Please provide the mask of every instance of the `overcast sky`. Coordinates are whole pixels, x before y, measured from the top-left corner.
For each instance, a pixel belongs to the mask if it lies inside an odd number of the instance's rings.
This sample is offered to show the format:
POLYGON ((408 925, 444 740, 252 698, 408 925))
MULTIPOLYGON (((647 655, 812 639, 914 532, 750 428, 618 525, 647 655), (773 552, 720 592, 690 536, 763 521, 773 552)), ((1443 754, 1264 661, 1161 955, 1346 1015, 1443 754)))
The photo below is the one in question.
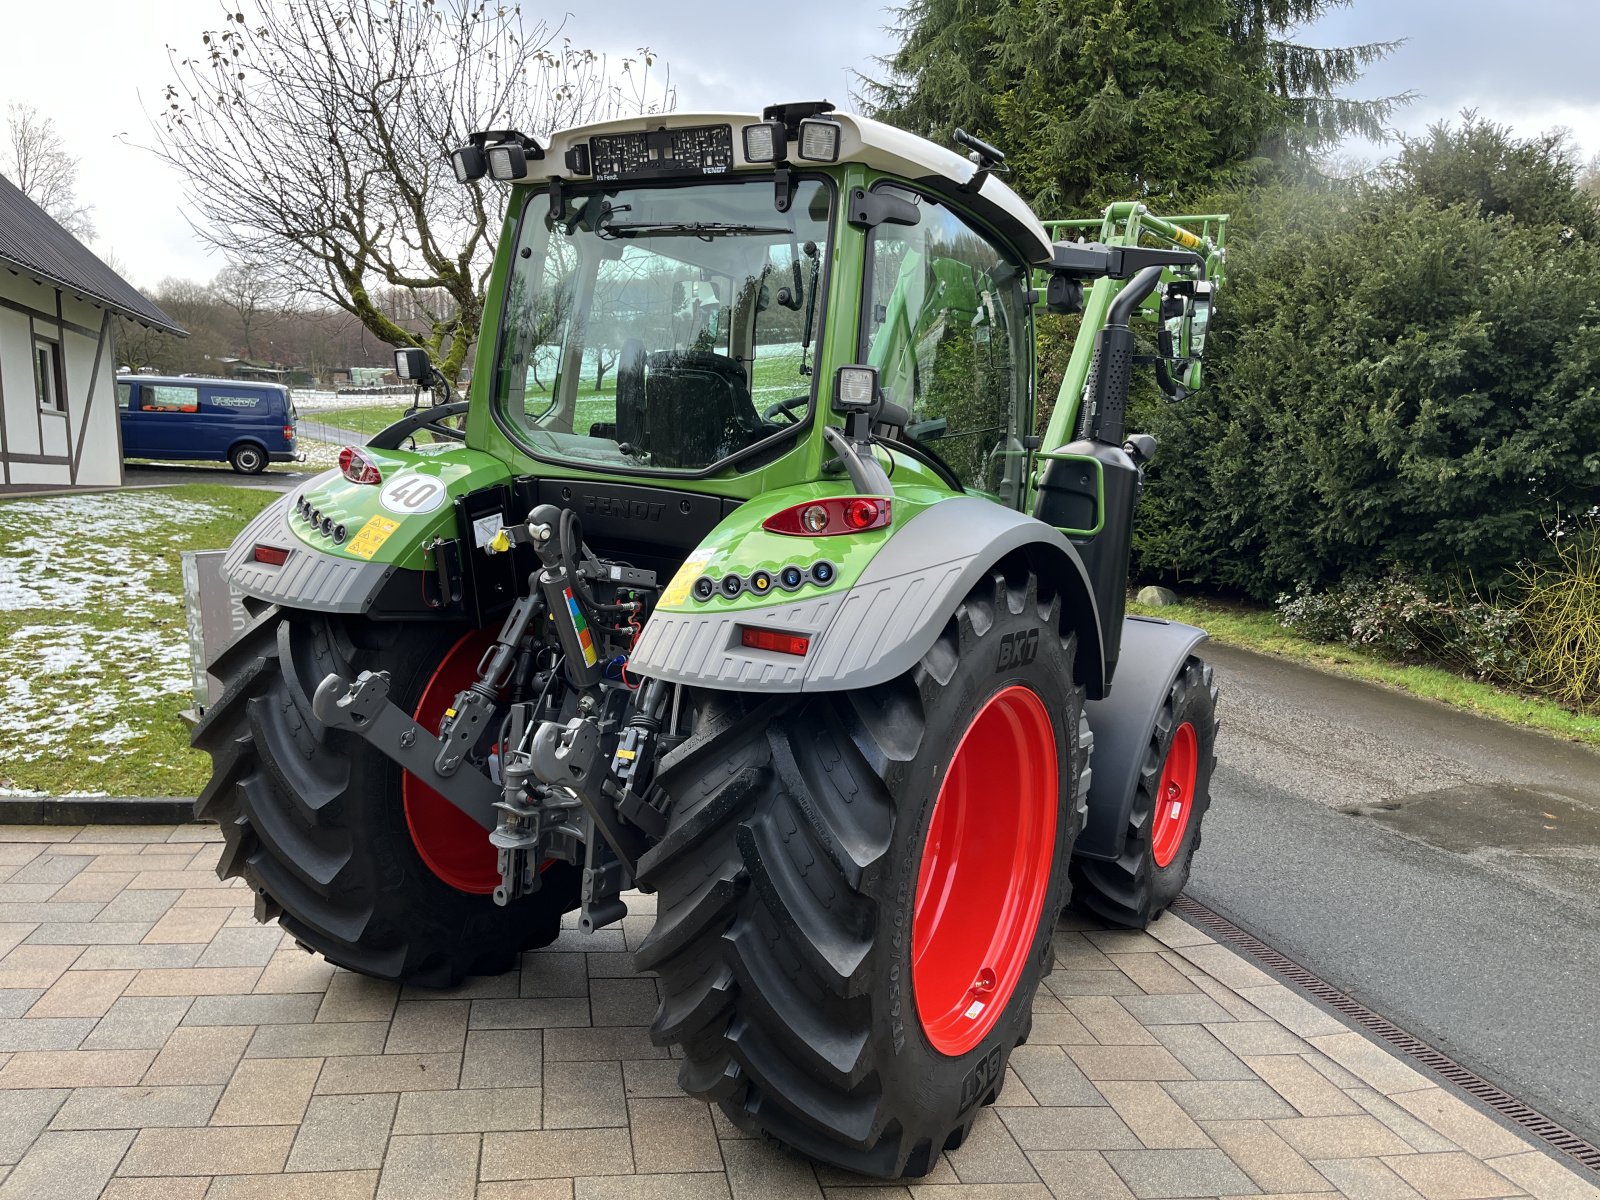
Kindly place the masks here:
MULTIPOLYGON (((187 227, 179 181, 138 145, 150 139, 145 110, 155 111, 168 73, 166 46, 195 47, 200 31, 220 25, 218 0, 76 0, 72 3, 2 0, 8 54, 0 80, 0 100, 29 102, 54 119, 72 152, 81 156, 80 195, 94 207, 98 252, 113 252, 133 282, 148 289, 170 274, 208 280, 221 266, 187 227)), ((1300 38, 1325 44, 1404 39, 1406 43, 1368 73, 1353 95, 1417 92, 1420 97, 1397 118, 1402 131, 1415 132, 1468 106, 1527 135, 1560 125, 1568 128, 1586 157, 1600 151, 1600 72, 1595 69, 1594 0, 1526 0, 1514 5, 1478 0, 1355 0, 1348 9, 1331 15, 1300 38)), ((646 43, 670 65, 681 109, 756 109, 776 101, 825 97, 846 108, 851 70, 872 71, 874 56, 891 51, 890 14, 870 0, 815 0, 788 8, 782 25, 771 15, 778 7, 725 0, 703 0, 692 6, 652 0, 613 0, 566 24, 574 43, 623 55, 646 43)))

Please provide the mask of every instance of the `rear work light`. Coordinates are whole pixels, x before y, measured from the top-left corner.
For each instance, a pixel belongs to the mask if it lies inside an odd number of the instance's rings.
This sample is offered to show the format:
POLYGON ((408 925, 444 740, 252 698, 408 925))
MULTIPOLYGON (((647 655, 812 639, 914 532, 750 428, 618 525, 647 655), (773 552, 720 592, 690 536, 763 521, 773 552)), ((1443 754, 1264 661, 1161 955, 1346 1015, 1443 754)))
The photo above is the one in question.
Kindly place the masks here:
POLYGON ((339 455, 339 467, 345 478, 354 483, 375 485, 382 483, 382 475, 378 468, 358 448, 347 446, 341 449, 339 455))
POLYGON ((809 652, 810 635, 799 635, 770 630, 748 627, 741 627, 741 644, 746 647, 797 656, 804 656, 809 652))
POLYGON ((863 532, 883 528, 891 523, 891 500, 883 497, 832 497, 799 504, 775 513, 762 523, 766 531, 789 536, 827 536, 863 532))
POLYGON ((261 544, 255 544, 253 552, 255 561, 269 565, 280 566, 285 563, 291 551, 285 548, 261 544))

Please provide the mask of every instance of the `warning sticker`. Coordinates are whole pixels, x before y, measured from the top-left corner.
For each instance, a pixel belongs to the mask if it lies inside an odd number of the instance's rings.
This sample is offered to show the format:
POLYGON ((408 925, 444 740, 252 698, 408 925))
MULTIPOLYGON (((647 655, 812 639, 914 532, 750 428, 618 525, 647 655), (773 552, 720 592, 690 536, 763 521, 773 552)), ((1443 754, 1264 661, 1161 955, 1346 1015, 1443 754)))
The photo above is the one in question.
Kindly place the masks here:
POLYGON ((503 525, 503 515, 497 512, 473 520, 472 525, 475 544, 480 549, 485 547, 495 540, 503 525))
POLYGON ((666 607, 676 607, 682 605, 688 598, 693 584, 713 558, 711 552, 700 552, 685 561, 664 590, 659 605, 666 607))
POLYGON ((350 553, 363 559, 370 560, 399 526, 400 522, 380 516, 372 516, 362 527, 351 540, 347 548, 350 553))

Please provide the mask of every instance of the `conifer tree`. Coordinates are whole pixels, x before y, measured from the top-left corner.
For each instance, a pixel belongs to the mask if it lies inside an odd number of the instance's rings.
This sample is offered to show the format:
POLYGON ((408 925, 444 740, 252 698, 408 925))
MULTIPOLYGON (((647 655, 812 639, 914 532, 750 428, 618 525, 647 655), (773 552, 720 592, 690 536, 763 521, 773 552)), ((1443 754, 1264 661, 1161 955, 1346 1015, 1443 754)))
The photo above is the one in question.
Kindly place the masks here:
POLYGON ((1356 101, 1336 94, 1398 43, 1386 42, 1327 48, 1297 43, 1290 34, 1348 0, 910 0, 897 10, 902 47, 883 62, 886 79, 866 82, 864 99, 877 117, 943 142, 958 125, 1011 153, 1012 184, 1042 206, 1078 210, 1119 198, 1139 197, 1168 203, 1260 174, 1296 169, 1318 150, 1352 133, 1378 138, 1391 111, 1407 96, 1356 101))

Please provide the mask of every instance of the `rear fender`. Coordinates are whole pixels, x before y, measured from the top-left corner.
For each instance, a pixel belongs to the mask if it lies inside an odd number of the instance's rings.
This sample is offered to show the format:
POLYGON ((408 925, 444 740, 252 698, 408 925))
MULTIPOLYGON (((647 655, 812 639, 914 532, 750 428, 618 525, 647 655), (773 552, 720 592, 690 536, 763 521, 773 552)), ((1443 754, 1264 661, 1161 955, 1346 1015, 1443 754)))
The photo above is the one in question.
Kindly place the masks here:
POLYGON ((367 449, 363 453, 382 471, 383 485, 355 484, 333 469, 273 503, 243 530, 223 560, 222 573, 239 592, 283 607, 384 617, 460 616, 459 609, 435 609, 425 603, 421 579, 435 569, 430 549, 436 539, 454 539, 460 534, 454 498, 511 478, 509 468, 489 455, 458 448, 436 453, 367 449), (302 500, 330 525, 344 529, 342 541, 312 524, 296 506, 302 500), (282 564, 258 561, 254 552, 258 544, 289 552, 282 564))
MULTIPOLYGON (((666 603, 652 616, 630 662, 630 671, 676 683, 734 691, 807 692, 854 690, 886 683, 914 667, 933 645, 964 597, 1005 558, 1022 554, 1036 574, 1062 597, 1064 610, 1079 638, 1076 673, 1092 697, 1105 691, 1103 645, 1092 590, 1075 549, 1055 528, 984 498, 956 497, 930 504, 895 530, 859 571, 840 569, 843 586, 805 599, 733 610, 714 604, 702 613, 666 603), (809 637, 811 650, 802 658, 742 647, 739 643, 740 624, 775 629, 809 637)), ((702 568, 705 559, 695 558, 694 571, 702 568)))
POLYGON ((1182 666, 1208 634, 1192 626, 1145 617, 1129 617, 1124 620, 1121 655, 1116 667, 1115 686, 1107 697, 1089 702, 1085 711, 1095 738, 1086 824, 1075 845, 1074 855, 1114 861, 1123 852, 1128 822, 1147 749, 1163 705, 1182 666))

